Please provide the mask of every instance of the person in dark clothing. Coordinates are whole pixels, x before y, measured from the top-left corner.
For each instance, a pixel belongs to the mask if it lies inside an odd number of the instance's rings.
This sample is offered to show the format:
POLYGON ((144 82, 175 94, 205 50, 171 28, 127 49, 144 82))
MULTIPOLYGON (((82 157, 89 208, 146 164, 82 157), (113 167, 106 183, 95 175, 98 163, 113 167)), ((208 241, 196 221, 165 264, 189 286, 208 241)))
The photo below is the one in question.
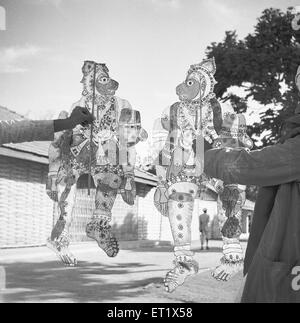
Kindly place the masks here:
POLYGON ((207 213, 207 209, 205 208, 204 207, 203 212, 199 217, 199 226, 201 245, 201 250, 205 249, 204 248, 204 241, 206 241, 206 249, 209 250, 209 245, 208 247, 209 239, 209 229, 208 227, 210 218, 208 214, 207 213))
MULTIPOLYGON (((238 149, 214 149, 206 151, 204 172, 208 175, 220 179, 228 183, 238 183, 244 185, 256 185, 260 187, 254 212, 253 222, 245 258, 244 273, 246 280, 241 300, 243 302, 300 302, 300 293, 292 288, 294 267, 300 266, 300 166, 300 109, 298 108, 295 115, 285 122, 282 134, 282 138, 278 144, 263 149, 250 152, 238 149)), ((299 89, 300 82, 296 80, 299 89)))
POLYGON ((79 124, 89 124, 93 122, 93 117, 89 111, 85 108, 80 107, 76 107, 68 118, 64 119, 50 120, 24 120, 18 121, 14 120, 8 121, 0 121, 0 145, 8 143, 15 143, 35 141, 53 141, 55 132, 59 132, 64 130, 71 129, 75 127, 79 124))

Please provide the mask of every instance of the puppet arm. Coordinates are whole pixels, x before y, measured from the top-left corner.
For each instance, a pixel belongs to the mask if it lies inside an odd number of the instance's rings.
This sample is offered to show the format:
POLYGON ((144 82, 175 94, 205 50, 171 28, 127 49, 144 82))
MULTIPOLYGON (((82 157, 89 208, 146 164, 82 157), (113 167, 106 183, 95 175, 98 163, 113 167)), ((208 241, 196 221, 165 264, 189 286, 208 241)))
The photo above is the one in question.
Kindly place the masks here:
POLYGON ((154 196, 154 204, 158 211, 164 216, 168 216, 168 193, 166 185, 165 186, 166 180, 167 168, 163 166, 159 165, 156 165, 156 173, 158 178, 158 182, 156 190, 154 196))
POLYGON ((213 122, 214 128, 217 134, 219 134, 222 128, 223 119, 222 114, 222 110, 221 106, 219 102, 216 98, 212 98, 210 101, 210 103, 213 113, 213 122))
POLYGON ((218 135, 216 129, 215 131, 214 122, 214 117, 216 113, 216 112, 213 111, 216 109, 217 105, 218 104, 214 101, 213 100, 213 105, 210 103, 209 102, 208 110, 206 115, 204 115, 204 128, 202 132, 204 138, 209 144, 213 144, 215 140, 219 139, 218 138, 218 135))
POLYGON ((165 111, 161 118, 161 124, 163 128, 164 129, 170 132, 174 129, 178 128, 177 125, 177 111, 179 104, 180 103, 176 102, 167 109, 167 111, 165 111))
POLYGON ((125 124, 126 127, 130 126, 130 122, 133 122, 130 130, 128 130, 124 133, 120 132, 120 163, 122 167, 124 175, 123 181, 121 187, 121 194, 125 202, 130 205, 133 205, 135 200, 136 195, 136 191, 135 176, 134 171, 136 163, 136 145, 141 141, 145 141, 148 137, 147 133, 141 126, 140 115, 138 111, 127 112, 127 116, 130 115, 133 120, 129 120, 123 119, 126 115, 126 110, 130 110, 127 108, 122 110, 123 114, 122 123, 123 127, 120 127, 122 130, 125 124))
MULTIPOLYGON (((54 141, 50 144, 48 152, 49 160, 49 171, 46 186, 46 191, 48 195, 53 201, 57 202, 58 200, 58 191, 57 184, 58 173, 61 166, 62 161, 61 158, 61 146, 60 144, 65 131, 59 131, 61 132, 56 132, 54 136, 54 141)), ((68 117, 68 113, 66 111, 62 111, 59 115, 59 120, 64 120, 68 117)))
POLYGON ((136 161, 136 144, 141 141, 145 141, 148 137, 147 131, 142 128, 138 130, 138 135, 135 143, 127 147, 127 162, 124 164, 122 166, 124 174, 124 179, 123 184, 121 189, 123 200, 130 205, 133 205, 136 195, 136 191, 135 176, 134 172, 136 161))
POLYGON ((176 121, 174 117, 172 117, 176 112, 177 106, 177 102, 169 108, 169 112, 164 114, 160 120, 161 125, 163 129, 169 131, 168 136, 164 145, 158 156, 154 162, 158 179, 158 184, 154 196, 154 204, 158 211, 164 216, 168 216, 168 194, 166 182, 169 175, 169 169, 174 163, 174 150, 179 137, 179 133, 176 121))

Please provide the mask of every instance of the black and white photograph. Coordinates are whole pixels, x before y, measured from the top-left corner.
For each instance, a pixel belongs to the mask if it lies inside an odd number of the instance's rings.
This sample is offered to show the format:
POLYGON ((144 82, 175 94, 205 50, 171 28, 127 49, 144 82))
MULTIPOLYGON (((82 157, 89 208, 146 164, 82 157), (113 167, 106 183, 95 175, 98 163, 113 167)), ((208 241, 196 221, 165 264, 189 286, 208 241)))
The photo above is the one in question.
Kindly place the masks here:
POLYGON ((101 303, 98 314, 100 320, 195 319, 202 315, 197 303, 300 303, 300 2, 287 0, 0 0, 0 303, 101 303))

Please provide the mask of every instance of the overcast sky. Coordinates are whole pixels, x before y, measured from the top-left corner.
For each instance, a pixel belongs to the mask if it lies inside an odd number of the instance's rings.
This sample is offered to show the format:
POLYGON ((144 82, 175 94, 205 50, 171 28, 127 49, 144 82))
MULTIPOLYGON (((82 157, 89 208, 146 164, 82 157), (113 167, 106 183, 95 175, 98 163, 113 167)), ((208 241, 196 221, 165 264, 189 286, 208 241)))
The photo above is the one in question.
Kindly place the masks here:
POLYGON ((120 82, 120 88, 117 95, 130 101, 133 107, 140 110, 146 129, 151 130, 153 121, 165 107, 176 101, 175 86, 183 80, 189 65, 199 62, 204 58, 205 48, 212 42, 217 42, 223 39, 226 30, 236 30, 241 38, 252 31, 257 19, 263 10, 270 7, 285 9, 298 3, 287 0, 161 0, 0 0, 0 5, 6 9, 7 19, 7 31, 0 31, 0 104, 18 112, 32 117, 55 116, 62 109, 69 109, 73 102, 77 101, 81 95, 81 68, 84 60, 94 60, 107 63, 111 76, 120 82))

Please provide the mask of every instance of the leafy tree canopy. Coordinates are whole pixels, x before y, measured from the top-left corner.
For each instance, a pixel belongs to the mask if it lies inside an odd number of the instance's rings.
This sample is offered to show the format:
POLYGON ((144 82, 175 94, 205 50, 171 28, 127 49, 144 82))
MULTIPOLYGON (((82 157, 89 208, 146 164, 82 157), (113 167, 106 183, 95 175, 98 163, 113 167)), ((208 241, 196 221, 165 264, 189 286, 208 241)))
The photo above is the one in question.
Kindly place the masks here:
POLYGON ((217 67, 216 78, 218 82, 215 89, 218 98, 222 101, 230 101, 236 112, 245 112, 249 107, 249 99, 256 101, 260 104, 271 106, 261 114, 261 122, 248 127, 250 135, 260 137, 266 130, 270 131, 262 140, 263 147, 275 143, 279 137, 279 130, 283 120, 292 115, 298 103, 299 94, 294 82, 297 69, 300 64, 300 33, 293 30, 290 24, 294 16, 290 7, 285 13, 278 9, 269 8, 263 11, 254 28, 254 32, 248 35, 243 39, 239 39, 235 31, 227 31, 224 40, 219 43, 213 43, 207 47, 207 57, 215 57, 217 67), (233 86, 242 87, 247 96, 232 94, 228 89, 233 86))

